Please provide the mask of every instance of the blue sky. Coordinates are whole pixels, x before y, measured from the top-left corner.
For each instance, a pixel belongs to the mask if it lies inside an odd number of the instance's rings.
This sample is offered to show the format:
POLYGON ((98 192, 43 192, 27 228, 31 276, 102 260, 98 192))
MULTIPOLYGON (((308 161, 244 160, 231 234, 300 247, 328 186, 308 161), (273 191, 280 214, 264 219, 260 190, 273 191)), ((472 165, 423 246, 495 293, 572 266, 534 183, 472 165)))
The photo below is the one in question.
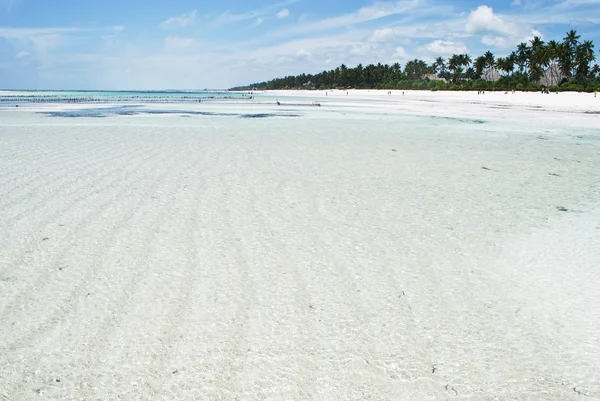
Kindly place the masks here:
POLYGON ((405 62, 416 57, 431 62, 435 57, 467 52, 475 56, 489 49, 498 55, 506 55, 518 43, 539 34, 546 40, 562 38, 567 30, 576 28, 583 38, 593 40, 600 51, 600 0, 402 0, 398 1, 344 0, 216 0, 0 0, 0 89, 127 89, 224 88, 302 72, 317 72, 335 67, 342 63, 352 67, 357 64, 405 62))

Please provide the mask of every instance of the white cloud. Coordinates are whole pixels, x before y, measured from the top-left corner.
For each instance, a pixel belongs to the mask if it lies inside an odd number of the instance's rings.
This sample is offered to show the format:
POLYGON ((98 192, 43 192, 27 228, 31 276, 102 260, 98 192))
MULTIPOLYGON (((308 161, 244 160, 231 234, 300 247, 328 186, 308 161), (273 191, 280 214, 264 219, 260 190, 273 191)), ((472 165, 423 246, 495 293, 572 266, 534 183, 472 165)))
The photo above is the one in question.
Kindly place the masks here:
POLYGON ((300 49, 296 54, 297 59, 298 58, 302 58, 311 59, 312 57, 312 53, 309 52, 304 49, 300 49))
POLYGON ((466 25, 466 31, 473 34, 490 33, 490 32, 510 35, 515 33, 518 29, 515 24, 505 21, 494 13, 493 9, 487 6, 483 5, 470 12, 466 25))
POLYGON ((290 13, 288 9, 286 8, 284 8, 276 14, 277 18, 282 19, 288 17, 290 13))
POLYGON ((285 30, 279 30, 277 35, 293 35, 333 30, 337 28, 347 27, 396 15, 402 14, 415 9, 421 5, 425 0, 400 0, 398 1, 378 1, 368 6, 362 8, 354 12, 309 23, 300 24, 285 30))
MULTIPOLYGON (((132 27, 126 26, 131 35, 119 34, 124 28, 111 26, 79 29, 67 28, 41 28, 21 29, 0 27, 0 40, 7 39, 11 64, 22 70, 9 71, 9 76, 17 76, 28 85, 63 87, 87 86, 150 89, 191 87, 195 85, 225 87, 336 67, 342 63, 351 66, 358 64, 405 62, 416 57, 430 62, 437 56, 466 53, 468 44, 474 57, 489 49, 499 54, 506 54, 493 48, 513 50, 515 45, 541 33, 536 28, 555 37, 553 26, 545 25, 559 21, 572 22, 574 18, 598 19, 599 13, 585 13, 583 5, 574 8, 572 4, 600 4, 600 0, 568 0, 558 3, 553 0, 522 0, 521 7, 500 12, 487 6, 472 8, 461 3, 446 6, 439 0, 362 0, 367 7, 321 19, 316 11, 297 19, 297 13, 291 13, 294 22, 271 29, 266 22, 276 20, 276 15, 291 3, 283 3, 253 10, 225 10, 209 15, 188 13, 165 21, 168 27, 188 26, 194 23, 208 29, 231 23, 243 29, 244 37, 230 40, 226 37, 217 42, 206 42, 177 31, 163 31, 158 47, 153 41, 155 33, 148 32, 135 34, 132 27), (102 35, 114 38, 114 45, 109 46, 101 41, 102 35), (40 82, 42 68, 52 79, 40 82), (253 30, 248 27, 254 24, 262 27, 253 30)), ((0 84, 15 85, 0 74, 0 84)), ((515 0, 507 0, 506 7, 515 0)))
POLYGON ((185 37, 175 36, 167 36, 164 40, 166 48, 170 50, 183 50, 188 48, 192 46, 196 42, 194 39, 185 37))
POLYGON ((120 32, 124 30, 126 28, 123 26, 114 26, 113 29, 113 31, 118 32, 120 32))
POLYGON ((429 51, 437 55, 445 55, 460 54, 467 53, 467 48, 464 43, 460 42, 447 41, 443 40, 436 40, 428 44, 424 47, 429 51))
POLYGON ((522 42, 526 42, 531 40, 536 36, 543 38, 543 34, 540 31, 533 29, 528 34, 523 37, 521 37, 518 41, 513 44, 516 44, 522 42))
POLYGON ((485 45, 500 48, 510 48, 521 42, 530 40, 534 36, 541 36, 542 33, 532 28, 530 24, 530 18, 520 16, 516 18, 514 17, 502 16, 495 14, 492 8, 485 6, 480 6, 469 14, 465 28, 465 32, 470 35, 481 35, 481 43, 485 45))
MULTIPOLYGON (((350 50, 354 46, 363 46, 370 47, 370 44, 361 42, 359 35, 345 32, 341 34, 314 38, 298 39, 269 46, 260 45, 256 46, 245 46, 230 57, 235 61, 244 60, 254 63, 258 63, 269 64, 278 60, 282 57, 288 57, 291 64, 293 67, 293 60, 306 52, 310 53, 316 62, 320 63, 323 60, 335 58, 342 62, 348 63, 347 56, 350 50)), ((298 73, 303 72, 299 69, 298 73)))
POLYGON ((402 47, 397 47, 395 50, 394 57, 401 59, 407 58, 406 57, 407 55, 405 49, 402 47))
POLYGON ((514 47, 518 44, 522 42, 529 42, 535 36, 543 37, 543 35, 540 31, 532 30, 528 33, 521 33, 517 32, 516 34, 521 34, 521 36, 512 35, 510 36, 488 35, 484 35, 481 39, 481 43, 485 45, 494 47, 499 48, 509 48, 514 47))
POLYGON ((307 13, 303 13, 298 16, 298 22, 301 23, 309 19, 309 14, 307 13))
POLYGON ((384 28, 382 29, 377 29, 373 34, 370 40, 374 42, 388 42, 394 39, 395 35, 395 33, 393 29, 389 28, 384 28))
POLYGON ((521 1, 522 0, 513 0, 511 4, 511 5, 520 6, 522 4, 521 1))
POLYGON ((365 21, 377 19, 401 13, 406 10, 414 7, 418 1, 406 1, 383 2, 383 1, 374 2, 371 6, 366 6, 358 10, 359 11, 353 15, 356 19, 365 21))
POLYGON ((60 46, 60 45, 64 43, 64 36, 57 34, 49 34, 45 35, 34 36, 29 39, 35 46, 39 51, 45 53, 60 46))
POLYGON ((192 24, 196 21, 197 14, 197 10, 192 10, 191 12, 182 14, 178 16, 169 18, 161 23, 161 27, 166 28, 181 27, 185 27, 192 24))
POLYGON ((33 37, 40 36, 48 35, 52 35, 82 31, 81 29, 73 28, 0 28, 0 37, 3 37, 7 39, 28 40, 33 37))
POLYGON ((488 35, 484 35, 481 40, 481 43, 488 46, 503 48, 511 46, 513 44, 509 37, 497 36, 488 35))
POLYGON ((262 17, 266 15, 270 15, 278 9, 281 9, 277 15, 278 15, 285 11, 288 13, 280 18, 282 18, 289 15, 289 10, 280 8, 284 6, 297 2, 299 0, 285 0, 281 2, 267 6, 263 8, 241 13, 234 13, 227 11, 219 13, 214 13, 206 16, 209 25, 213 27, 249 20, 255 20, 260 17, 262 23, 262 17))
POLYGON ((214 27, 244 21, 255 19, 255 23, 260 19, 262 24, 263 19, 258 16, 263 15, 263 12, 253 11, 246 13, 238 14, 230 13, 228 10, 217 15, 210 16, 210 25, 214 27))

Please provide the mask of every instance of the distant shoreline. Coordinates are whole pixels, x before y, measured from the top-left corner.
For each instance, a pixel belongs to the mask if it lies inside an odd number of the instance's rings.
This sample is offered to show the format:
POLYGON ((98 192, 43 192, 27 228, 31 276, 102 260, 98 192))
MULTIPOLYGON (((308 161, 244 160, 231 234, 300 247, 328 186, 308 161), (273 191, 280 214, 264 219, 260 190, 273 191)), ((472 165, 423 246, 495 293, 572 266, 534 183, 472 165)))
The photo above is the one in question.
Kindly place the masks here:
MULTIPOLYGON (((316 92, 314 93, 323 92, 343 92, 347 91, 362 92, 390 92, 388 91, 397 92, 427 92, 460 93, 466 92, 473 93, 482 92, 481 90, 473 89, 431 89, 433 90, 425 89, 374 89, 352 88, 350 89, 268 89, 246 90, 229 90, 229 92, 244 93, 289 92, 300 92, 305 93, 316 92)), ((557 90, 559 91, 550 90, 550 93, 579 93, 589 95, 589 94, 594 95, 594 91, 557 90)), ((515 90, 516 93, 540 93, 540 90, 515 90)), ((510 90, 483 90, 483 92, 498 93, 512 92, 510 90)))

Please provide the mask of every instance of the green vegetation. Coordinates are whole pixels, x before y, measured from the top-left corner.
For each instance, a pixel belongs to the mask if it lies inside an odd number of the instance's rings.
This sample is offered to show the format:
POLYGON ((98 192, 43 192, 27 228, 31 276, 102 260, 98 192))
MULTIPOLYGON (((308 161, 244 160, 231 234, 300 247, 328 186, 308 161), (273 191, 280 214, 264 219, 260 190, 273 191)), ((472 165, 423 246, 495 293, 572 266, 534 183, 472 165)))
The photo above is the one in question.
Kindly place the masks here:
POLYGON ((541 38, 536 36, 528 43, 520 43, 515 50, 505 57, 497 58, 489 51, 474 60, 467 54, 456 54, 446 60, 439 56, 430 66, 425 61, 416 59, 406 63, 403 71, 399 62, 392 65, 382 64, 362 66, 361 64, 353 68, 342 65, 336 69, 313 75, 307 74, 282 78, 231 89, 236 90, 313 89, 348 88, 384 89, 455 90, 503 90, 536 91, 546 88, 552 91, 583 91, 592 92, 600 89, 600 68, 596 61, 593 42, 588 40, 582 41, 575 30, 570 30, 561 43, 554 40, 545 43, 541 38))

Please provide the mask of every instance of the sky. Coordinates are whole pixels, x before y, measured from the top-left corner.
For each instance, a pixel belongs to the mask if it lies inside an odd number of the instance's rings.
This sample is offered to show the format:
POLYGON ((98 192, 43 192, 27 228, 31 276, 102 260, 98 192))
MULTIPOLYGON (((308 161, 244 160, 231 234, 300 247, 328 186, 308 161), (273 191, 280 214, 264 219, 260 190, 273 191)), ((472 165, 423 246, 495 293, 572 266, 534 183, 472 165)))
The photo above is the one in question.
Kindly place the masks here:
POLYGON ((575 29, 585 38, 596 43, 596 55, 600 60, 600 0, 279 0, 82 0, 0 0, 0 89, 93 89, 110 90, 221 89, 302 73, 315 73, 344 64, 401 63, 417 58, 430 62, 437 56, 447 57, 454 53, 468 53, 475 57, 489 50, 498 56, 507 55, 518 43, 539 35, 545 40, 562 39, 568 30, 575 29))

